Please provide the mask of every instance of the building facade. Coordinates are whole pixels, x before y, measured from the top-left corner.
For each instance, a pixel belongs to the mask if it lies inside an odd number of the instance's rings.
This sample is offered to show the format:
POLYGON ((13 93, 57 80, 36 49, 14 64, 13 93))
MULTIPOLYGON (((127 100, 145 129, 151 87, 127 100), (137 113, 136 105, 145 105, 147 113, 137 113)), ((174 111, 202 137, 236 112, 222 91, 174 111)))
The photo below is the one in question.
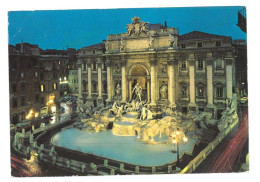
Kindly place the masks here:
POLYGON ((167 27, 167 25, 155 24, 150 24, 146 22, 142 22, 140 18, 134 17, 131 24, 127 24, 128 32, 114 35, 108 35, 107 39, 101 43, 80 49, 78 53, 78 71, 79 93, 85 102, 92 102, 96 105, 105 101, 109 103, 115 101, 119 101, 123 103, 131 101, 133 96, 133 89, 137 82, 142 87, 142 100, 148 102, 152 106, 162 106, 166 105, 180 110, 184 112, 195 109, 212 112, 215 117, 220 117, 220 113, 225 109, 227 100, 232 100, 233 95, 236 91, 235 66, 236 57, 231 37, 216 35, 195 31, 182 35, 179 34, 176 28, 167 27))
POLYGON ((13 125, 30 119, 28 116, 32 111, 38 116, 46 114, 55 113, 59 116, 60 100, 60 95, 62 95, 68 91, 68 70, 70 59, 75 61, 76 55, 76 49, 58 50, 43 50, 38 47, 38 45, 30 45, 32 44, 22 42, 21 44, 9 45, 9 76, 10 110, 10 120, 13 125))

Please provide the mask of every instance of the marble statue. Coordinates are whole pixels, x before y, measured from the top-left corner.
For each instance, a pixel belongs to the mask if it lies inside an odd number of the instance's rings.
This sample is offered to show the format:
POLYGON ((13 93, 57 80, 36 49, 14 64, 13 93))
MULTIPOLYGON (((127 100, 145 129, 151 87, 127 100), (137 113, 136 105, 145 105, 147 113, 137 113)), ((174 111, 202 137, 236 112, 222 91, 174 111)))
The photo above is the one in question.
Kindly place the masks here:
POLYGON ((152 48, 153 47, 153 43, 154 39, 152 36, 150 36, 149 41, 149 48, 152 48))
POLYGON ((149 24, 149 22, 140 22, 141 18, 134 16, 136 17, 132 18, 132 22, 133 21, 131 24, 127 24, 127 28, 128 32, 126 33, 130 36, 131 35, 137 35, 144 34, 148 31, 147 28, 147 24, 149 24))
POLYGON ((147 108, 143 106, 141 112, 140 120, 141 118, 141 120, 145 120, 147 116, 147 108))
POLYGON ((169 46, 172 47, 173 47, 174 39, 174 37, 171 33, 169 36, 169 46))
POLYGON ((136 83, 136 84, 132 91, 133 95, 133 97, 131 98, 136 99, 136 98, 140 101, 141 101, 142 91, 142 87, 138 84, 140 83, 136 83))
POLYGON ((119 98, 121 95, 121 88, 119 83, 118 83, 115 90, 116 97, 119 98))
POLYGON ((117 114, 118 110, 117 102, 114 102, 112 107, 113 108, 109 109, 109 113, 112 112, 114 113, 112 114, 117 114))
POLYGON ((160 89, 160 96, 162 100, 166 100, 167 98, 168 92, 168 88, 166 84, 165 83, 164 81, 160 89))

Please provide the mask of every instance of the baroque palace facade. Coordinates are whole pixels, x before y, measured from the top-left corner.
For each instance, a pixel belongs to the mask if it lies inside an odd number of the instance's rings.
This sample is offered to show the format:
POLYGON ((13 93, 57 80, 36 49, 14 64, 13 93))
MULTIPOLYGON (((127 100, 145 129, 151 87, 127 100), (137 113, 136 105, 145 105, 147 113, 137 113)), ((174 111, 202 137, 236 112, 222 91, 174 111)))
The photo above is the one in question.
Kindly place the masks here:
POLYGON ((140 18, 134 17, 131 24, 127 25, 128 32, 114 35, 108 35, 107 39, 101 43, 89 46, 79 49, 78 54, 78 72, 79 94, 85 102, 93 103, 96 106, 102 103, 106 104, 116 101, 123 103, 132 101, 132 91, 137 82, 142 87, 142 100, 148 102, 152 106, 168 106, 178 109, 183 112, 196 109, 212 112, 215 117, 219 117, 221 112, 225 109, 227 99, 231 100, 236 90, 235 85, 235 65, 236 57, 231 37, 216 35, 195 31, 183 35, 179 35, 178 30, 161 24, 150 24, 146 22, 142 22, 140 18))

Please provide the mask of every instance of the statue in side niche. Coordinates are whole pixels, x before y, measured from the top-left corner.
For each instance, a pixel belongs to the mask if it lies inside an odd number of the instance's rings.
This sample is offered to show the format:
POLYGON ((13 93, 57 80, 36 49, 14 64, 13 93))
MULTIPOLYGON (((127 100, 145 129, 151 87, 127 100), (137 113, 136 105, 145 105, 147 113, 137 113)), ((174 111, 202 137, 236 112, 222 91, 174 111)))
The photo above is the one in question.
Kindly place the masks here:
POLYGON ((168 95, 168 88, 166 84, 164 83, 166 82, 163 82, 161 87, 160 90, 160 96, 162 100, 166 100, 168 95))
POLYGON ((117 98, 119 98, 121 95, 121 88, 119 83, 118 83, 115 89, 115 93, 117 98))

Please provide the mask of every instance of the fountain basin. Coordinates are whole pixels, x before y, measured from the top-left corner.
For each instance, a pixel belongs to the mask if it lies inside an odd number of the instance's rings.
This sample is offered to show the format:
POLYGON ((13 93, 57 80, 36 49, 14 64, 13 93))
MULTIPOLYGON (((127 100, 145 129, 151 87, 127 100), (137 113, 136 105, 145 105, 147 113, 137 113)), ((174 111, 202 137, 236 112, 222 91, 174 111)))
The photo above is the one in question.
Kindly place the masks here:
POLYGON ((135 128, 137 124, 136 123, 124 121, 125 122, 114 122, 113 125, 112 133, 115 135, 122 136, 133 136, 137 135, 135 133, 135 128))
MULTIPOLYGON (((172 144, 168 145, 147 145, 142 142, 138 142, 136 136, 128 136, 122 137, 114 135, 111 131, 107 131, 95 133, 91 132, 87 132, 74 128, 64 130, 58 133, 52 138, 51 143, 55 146, 61 147, 65 150, 68 149, 82 152, 95 155, 102 157, 135 165, 144 166, 159 166, 166 165, 173 162, 177 160, 177 154, 172 152, 177 150, 176 146, 172 144)), ((179 145, 180 157, 185 153, 190 154, 192 153, 194 146, 196 142, 196 139, 192 138, 193 133, 187 133, 187 136, 189 139, 188 143, 179 145)))

